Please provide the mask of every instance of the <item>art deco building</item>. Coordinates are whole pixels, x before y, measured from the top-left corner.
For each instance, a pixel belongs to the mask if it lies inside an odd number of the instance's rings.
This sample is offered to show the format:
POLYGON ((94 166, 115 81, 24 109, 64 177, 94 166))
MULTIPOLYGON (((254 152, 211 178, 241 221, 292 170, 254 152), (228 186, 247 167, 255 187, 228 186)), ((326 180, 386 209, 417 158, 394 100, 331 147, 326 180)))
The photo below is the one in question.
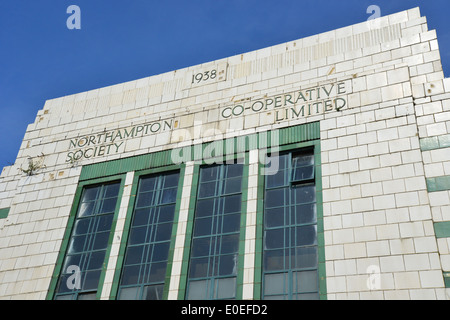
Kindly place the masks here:
POLYGON ((450 299, 450 79, 444 79, 436 32, 428 29, 426 20, 417 8, 314 36, 175 71, 47 101, 27 130, 14 165, 4 168, 0 178, 0 299, 337 299, 450 299))

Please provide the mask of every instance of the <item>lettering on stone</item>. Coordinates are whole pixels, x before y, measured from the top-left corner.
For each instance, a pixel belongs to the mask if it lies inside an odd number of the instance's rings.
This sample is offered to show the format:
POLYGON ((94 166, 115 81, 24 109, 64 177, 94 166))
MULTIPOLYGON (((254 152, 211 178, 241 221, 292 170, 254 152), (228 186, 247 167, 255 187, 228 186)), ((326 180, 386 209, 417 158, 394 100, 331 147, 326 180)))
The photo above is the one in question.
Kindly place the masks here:
POLYGON ((155 134, 173 129, 174 119, 166 120, 138 125, 132 127, 103 132, 91 135, 82 136, 77 138, 70 139, 69 144, 69 152, 67 153, 66 162, 71 163, 85 159, 87 159, 119 153, 124 151, 125 144, 126 140, 130 139, 143 137, 149 135, 155 134))
POLYGON ((335 111, 340 111, 347 107, 347 98, 346 96, 347 90, 344 82, 339 82, 296 91, 290 93, 282 94, 252 101, 248 101, 223 108, 220 113, 221 117, 225 119, 241 116, 253 113, 268 112, 274 112, 275 122, 279 121, 293 119, 335 111))

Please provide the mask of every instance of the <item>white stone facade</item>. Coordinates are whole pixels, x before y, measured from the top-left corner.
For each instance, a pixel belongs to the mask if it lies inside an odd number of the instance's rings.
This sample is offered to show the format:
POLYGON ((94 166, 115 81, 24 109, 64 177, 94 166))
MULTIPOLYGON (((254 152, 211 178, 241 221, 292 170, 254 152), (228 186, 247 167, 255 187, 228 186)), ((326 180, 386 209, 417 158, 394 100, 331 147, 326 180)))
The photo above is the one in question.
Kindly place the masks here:
MULTIPOLYGON (((320 136, 327 299, 450 299, 450 288, 446 288, 446 273, 450 271, 450 234, 437 234, 436 230, 450 220, 450 169, 450 80, 444 79, 436 31, 428 30, 426 18, 416 8, 385 17, 291 42, 151 77, 47 101, 34 122, 28 126, 15 165, 4 168, 0 178, 0 209, 10 209, 6 217, 0 219, 0 299, 46 299, 83 166, 217 140, 312 122, 320 122, 320 136), (291 106, 299 91, 312 103, 322 102, 297 117, 290 108, 283 108, 290 113, 277 112, 277 107, 291 106), (37 167, 31 176, 24 173, 29 168, 29 157, 37 167), (346 102, 341 108, 336 105, 339 96, 346 102), (333 100, 329 106, 325 101, 328 97, 333 100)), ((243 299, 253 299, 256 211, 258 179, 257 152, 250 150, 243 299)), ((193 164, 187 162, 168 299, 177 299, 193 170, 193 164)), ((120 245, 118 240, 112 243, 101 299, 109 298, 120 245)), ((120 238, 129 201, 134 172, 128 172, 114 239, 120 238)))

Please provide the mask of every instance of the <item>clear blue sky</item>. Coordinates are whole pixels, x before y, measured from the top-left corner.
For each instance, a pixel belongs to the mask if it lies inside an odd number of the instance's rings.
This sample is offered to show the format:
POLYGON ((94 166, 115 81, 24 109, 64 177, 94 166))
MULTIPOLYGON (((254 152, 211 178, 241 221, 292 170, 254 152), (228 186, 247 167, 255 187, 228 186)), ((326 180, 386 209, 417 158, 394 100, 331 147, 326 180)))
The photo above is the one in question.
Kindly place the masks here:
POLYGON ((446 0, 289 0, 82 0, 1 0, 0 5, 0 172, 4 166, 14 163, 28 124, 34 122, 38 110, 42 109, 46 100, 146 77, 290 41, 365 21, 370 15, 365 12, 369 5, 379 5, 382 16, 420 6, 422 15, 427 16, 429 28, 437 30, 444 72, 447 78, 450 72, 450 1, 446 0), (65 12, 70 5, 78 5, 81 10, 81 30, 69 30, 65 24, 70 15, 65 12))

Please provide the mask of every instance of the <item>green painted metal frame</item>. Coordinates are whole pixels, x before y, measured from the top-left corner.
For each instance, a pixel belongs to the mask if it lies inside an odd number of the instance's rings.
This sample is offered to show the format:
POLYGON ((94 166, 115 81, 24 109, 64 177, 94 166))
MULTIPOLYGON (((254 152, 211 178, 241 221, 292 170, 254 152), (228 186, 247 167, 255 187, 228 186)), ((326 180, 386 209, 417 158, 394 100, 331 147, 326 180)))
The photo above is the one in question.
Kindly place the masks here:
MULTIPOLYGON (((85 186, 117 181, 121 182, 118 199, 122 199, 125 180, 125 174, 120 175, 115 175, 103 178, 99 178, 80 182, 77 188, 64 235, 53 274, 50 284, 46 299, 51 300, 53 299, 63 263, 71 236, 83 189, 85 186)), ((105 275, 106 275, 107 263, 109 259, 112 244, 114 237, 114 231, 116 227, 120 205, 121 205, 121 201, 117 201, 110 235, 108 241, 108 245, 102 270, 97 291, 96 299, 100 299, 103 287, 105 275)))
POLYGON ((177 232, 182 192, 184 180, 185 168, 185 163, 180 166, 167 166, 135 172, 128 206, 125 221, 123 234, 122 234, 118 257, 115 270, 110 296, 110 300, 116 300, 118 292, 121 272, 125 256, 125 253, 129 235, 138 187, 139 181, 141 177, 149 175, 174 171, 179 171, 180 175, 176 199, 175 212, 170 245, 163 294, 163 299, 167 300, 169 290, 175 245, 175 240, 177 232))
MULTIPOLYGON (((322 181, 321 156, 320 140, 287 144, 283 144, 283 140, 281 140, 281 146, 276 151, 280 152, 304 149, 310 147, 314 147, 315 171, 316 172, 315 179, 316 192, 317 220, 318 253, 319 287, 319 297, 322 301, 327 299, 326 276, 325 246, 324 235, 323 212, 322 181)), ((264 191, 265 177, 262 170, 263 166, 260 162, 258 170, 257 213, 256 247, 255 252, 254 297, 257 301, 261 299, 262 281, 263 233, 264 191)), ((273 150, 270 147, 267 151, 261 150, 259 151, 269 153, 273 150)))
MULTIPOLYGON (((188 276, 189 262, 194 222, 195 209, 197 197, 200 170, 200 166, 208 164, 203 161, 196 161, 194 168, 190 200, 195 199, 195 201, 189 201, 188 217, 182 265, 178 294, 178 300, 183 300, 185 299, 188 276)), ((244 163, 242 179, 242 196, 240 230, 238 256, 238 266, 236 284, 236 299, 241 301, 243 294, 243 277, 245 249, 245 241, 247 202, 248 194, 249 155, 247 151, 244 155, 244 163)), ((227 157, 217 158, 215 159, 217 163, 224 163, 228 160, 232 160, 229 155, 227 157)), ((241 158, 241 154, 234 154, 232 159, 236 159, 241 158)))

